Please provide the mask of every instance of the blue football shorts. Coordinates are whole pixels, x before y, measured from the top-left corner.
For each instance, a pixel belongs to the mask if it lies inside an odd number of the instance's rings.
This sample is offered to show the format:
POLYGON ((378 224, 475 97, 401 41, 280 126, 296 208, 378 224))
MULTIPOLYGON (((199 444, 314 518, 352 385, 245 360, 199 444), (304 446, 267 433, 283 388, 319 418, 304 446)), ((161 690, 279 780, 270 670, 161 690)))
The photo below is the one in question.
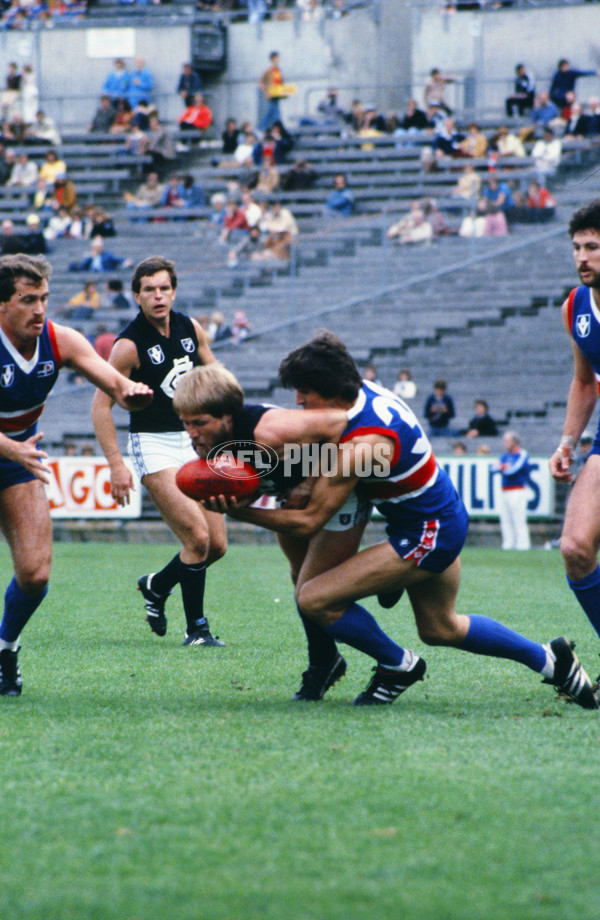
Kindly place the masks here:
POLYGON ((412 518, 405 521, 400 525, 390 523, 386 528, 389 542, 402 559, 413 562, 421 568, 436 573, 442 573, 459 555, 464 545, 468 529, 469 517, 462 501, 458 500, 447 510, 438 515, 432 515, 425 518, 412 518))

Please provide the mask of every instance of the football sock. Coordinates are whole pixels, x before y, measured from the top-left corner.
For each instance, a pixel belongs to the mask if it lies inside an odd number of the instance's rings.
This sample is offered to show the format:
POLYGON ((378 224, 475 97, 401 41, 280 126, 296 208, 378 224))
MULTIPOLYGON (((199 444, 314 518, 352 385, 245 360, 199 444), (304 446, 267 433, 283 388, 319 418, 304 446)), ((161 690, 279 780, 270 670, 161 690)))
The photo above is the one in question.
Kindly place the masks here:
POLYGON ((328 665, 337 657, 337 646, 335 641, 321 626, 298 610, 302 625, 306 635, 309 665, 320 666, 328 665))
POLYGON ((162 570, 152 575, 150 586, 150 590, 159 595, 166 595, 170 593, 174 587, 179 582, 180 574, 179 564, 180 562, 179 554, 176 554, 162 570))
POLYGON ((573 591, 577 600, 583 609, 597 634, 600 636, 600 566, 597 566, 594 571, 584 578, 577 580, 571 580, 567 575, 567 581, 569 586, 573 591))
POLYGON ((374 658, 378 663, 392 667, 398 667, 402 665, 405 654, 403 649, 384 633, 374 618, 365 608, 353 602, 346 610, 340 619, 325 628, 325 632, 332 638, 345 643, 374 658))
POLYGON ((14 576, 5 592, 4 614, 0 626, 0 639, 5 643, 5 647, 10 647, 16 643, 23 629, 48 592, 47 585, 41 594, 32 596, 25 593, 18 584, 14 576))
POLYGON ((513 660, 525 665, 534 671, 542 673, 546 667, 547 659, 546 651, 542 645, 527 639, 496 621, 490 618, 479 615, 469 616, 470 622, 469 629, 460 648, 477 654, 513 660))
POLYGON ((188 635, 195 631, 198 627, 204 625, 206 621, 204 615, 203 608, 206 574, 206 562, 186 564, 179 560, 179 578, 188 635))

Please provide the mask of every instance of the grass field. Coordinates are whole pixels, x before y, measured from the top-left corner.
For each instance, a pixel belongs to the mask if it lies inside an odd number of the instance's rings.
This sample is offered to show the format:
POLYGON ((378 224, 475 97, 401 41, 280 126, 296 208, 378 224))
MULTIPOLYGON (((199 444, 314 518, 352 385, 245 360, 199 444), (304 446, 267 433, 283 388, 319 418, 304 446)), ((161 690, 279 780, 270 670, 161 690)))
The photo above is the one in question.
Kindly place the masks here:
MULTIPOLYGON (((0 756, 3 804, 0 840, 0 919, 5 920, 435 920, 591 920, 599 915, 598 846, 600 716, 563 703, 534 674, 513 663, 421 646, 405 599, 392 611, 372 610, 395 638, 425 654, 429 677, 390 707, 356 708, 349 704, 369 679, 371 661, 348 648, 349 674, 317 705, 290 702, 306 662, 300 628, 292 606, 284 560, 273 547, 232 547, 226 560, 211 571, 207 599, 212 628, 229 644, 223 649, 181 648, 184 625, 179 596, 170 599, 169 631, 163 640, 152 635, 144 621, 135 579, 165 562, 171 548, 98 544, 58 544, 51 593, 25 633, 20 660, 25 682, 22 698, 0 700, 0 756)), ((461 612, 483 612, 543 641, 564 633, 577 639, 578 653, 594 677, 599 669, 598 642, 565 586, 560 557, 557 552, 516 554, 472 548, 464 554, 461 612)), ((7 575, 10 567, 4 546, 0 554, 7 575)))

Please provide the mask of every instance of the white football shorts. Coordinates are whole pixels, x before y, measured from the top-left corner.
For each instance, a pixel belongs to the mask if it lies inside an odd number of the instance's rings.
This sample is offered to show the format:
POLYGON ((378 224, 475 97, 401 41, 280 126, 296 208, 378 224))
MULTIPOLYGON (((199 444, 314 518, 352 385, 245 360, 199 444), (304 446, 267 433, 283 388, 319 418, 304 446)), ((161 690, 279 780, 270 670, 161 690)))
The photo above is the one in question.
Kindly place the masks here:
POLYGON ((128 437, 128 453, 140 480, 146 475, 158 472, 168 468, 179 469, 185 462, 198 458, 192 446, 190 438, 186 431, 160 433, 148 432, 130 433, 128 437))

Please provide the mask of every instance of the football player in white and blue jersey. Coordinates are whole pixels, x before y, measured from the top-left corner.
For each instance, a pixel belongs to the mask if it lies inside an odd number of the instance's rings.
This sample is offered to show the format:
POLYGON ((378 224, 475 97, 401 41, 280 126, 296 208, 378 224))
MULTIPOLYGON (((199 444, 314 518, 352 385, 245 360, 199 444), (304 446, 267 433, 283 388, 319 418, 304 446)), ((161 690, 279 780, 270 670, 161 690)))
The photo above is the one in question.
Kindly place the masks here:
MULTIPOLYGON (((573 375, 568 395, 566 416, 559 445, 550 460, 550 470, 558 482, 569 482, 572 478, 571 466, 574 458, 574 450, 594 411, 600 389, 600 198, 574 213, 569 225, 575 263, 581 282, 580 286, 572 290, 562 306, 563 323, 571 341, 573 356, 573 375)), ((560 544, 569 585, 595 631, 600 637, 600 568, 598 564, 598 552, 600 545, 600 429, 598 429, 585 464, 578 475, 569 496, 560 544)))
POLYGON ((129 411, 149 405, 153 391, 145 384, 129 380, 104 361, 81 334, 70 328, 53 323, 46 318, 51 267, 45 258, 18 254, 0 258, 0 525, 10 548, 14 567, 14 576, 5 593, 3 614, 0 624, 0 696, 17 696, 21 694, 22 680, 17 657, 21 632, 47 593, 52 553, 52 534, 48 503, 43 486, 50 481, 49 468, 45 462, 47 454, 39 447, 43 434, 37 431, 37 423, 61 366, 71 366, 129 411))
POLYGON ((388 704, 425 675, 425 662, 416 652, 400 647, 387 636, 358 599, 382 593, 407 591, 421 639, 430 645, 446 645, 483 655, 511 659, 527 666, 583 707, 596 709, 599 705, 591 682, 574 653, 572 643, 562 637, 543 645, 525 638, 486 616, 458 614, 455 607, 460 581, 460 554, 468 529, 468 515, 447 474, 438 465, 427 437, 410 408, 391 392, 361 379, 357 367, 342 342, 327 331, 287 356, 280 368, 281 383, 297 391, 297 403, 307 409, 343 413, 337 439, 335 469, 322 470, 304 509, 240 508, 235 499, 212 498, 208 505, 270 529, 307 539, 315 536, 355 490, 377 506, 387 522, 387 541, 363 550, 326 571, 297 583, 297 602, 302 615, 315 621, 330 637, 358 649, 376 660, 375 674, 364 691, 354 700, 356 705, 388 704))

